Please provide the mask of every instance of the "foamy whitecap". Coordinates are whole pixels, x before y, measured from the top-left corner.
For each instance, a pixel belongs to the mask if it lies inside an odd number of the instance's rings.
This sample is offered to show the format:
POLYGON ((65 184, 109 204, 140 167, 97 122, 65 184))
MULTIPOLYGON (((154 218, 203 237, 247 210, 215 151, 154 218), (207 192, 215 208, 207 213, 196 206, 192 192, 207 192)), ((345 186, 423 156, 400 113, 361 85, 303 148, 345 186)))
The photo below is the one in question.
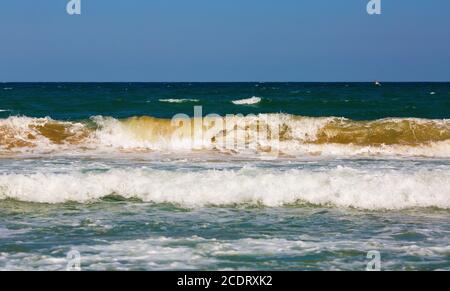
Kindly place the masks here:
POLYGON ((261 102, 262 98, 254 96, 253 97, 245 99, 236 100, 232 101, 233 104, 238 105, 248 105, 257 104, 261 102))
POLYGON ((415 172, 398 170, 380 170, 372 169, 362 170, 345 167, 338 167, 333 169, 318 171, 293 169, 285 171, 246 168, 239 170, 184 172, 147 169, 116 169, 101 173, 87 173, 75 172, 66 174, 48 173, 22 174, 5 174, 0 176, 0 198, 41 203, 61 203, 72 201, 83 203, 97 200, 110 195, 119 195, 125 198, 136 198, 146 202, 163 203, 172 203, 188 207, 199 207, 207 205, 223 205, 246 204, 274 207, 292 204, 332 205, 339 207, 352 207, 364 209, 397 209, 431 207, 450 209, 450 170, 419 170, 415 172))
POLYGON ((161 99, 157 100, 160 102, 169 103, 191 103, 189 102, 195 103, 200 101, 197 99, 174 99, 170 98, 172 99, 161 99))

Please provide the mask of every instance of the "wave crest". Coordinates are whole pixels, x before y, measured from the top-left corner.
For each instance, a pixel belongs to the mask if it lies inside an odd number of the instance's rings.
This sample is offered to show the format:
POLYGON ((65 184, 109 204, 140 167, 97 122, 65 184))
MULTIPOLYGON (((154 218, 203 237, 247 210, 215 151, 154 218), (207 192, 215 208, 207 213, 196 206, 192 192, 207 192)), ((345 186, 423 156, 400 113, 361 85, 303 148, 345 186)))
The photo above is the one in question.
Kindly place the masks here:
POLYGON ((388 155, 442 157, 450 157, 450 120, 404 119, 394 118, 371 121, 355 121, 343 118, 327 117, 315 118, 281 114, 261 114, 257 115, 222 117, 210 117, 191 119, 162 119, 146 116, 129 118, 120 120, 110 117, 97 116, 85 121, 75 122, 59 121, 48 118, 35 118, 14 116, 0 120, 0 153, 28 151, 39 152, 66 150, 99 150, 112 149, 169 151, 176 150, 217 150, 231 153, 251 150, 255 153, 264 153, 275 148, 282 154, 299 155, 388 155))
POLYGON ((57 149, 64 145, 80 145, 86 140, 90 133, 90 131, 86 125, 81 123, 58 121, 52 119, 48 117, 44 118, 36 118, 12 116, 6 119, 0 119, 0 149, 7 150, 19 148, 52 149, 57 149))

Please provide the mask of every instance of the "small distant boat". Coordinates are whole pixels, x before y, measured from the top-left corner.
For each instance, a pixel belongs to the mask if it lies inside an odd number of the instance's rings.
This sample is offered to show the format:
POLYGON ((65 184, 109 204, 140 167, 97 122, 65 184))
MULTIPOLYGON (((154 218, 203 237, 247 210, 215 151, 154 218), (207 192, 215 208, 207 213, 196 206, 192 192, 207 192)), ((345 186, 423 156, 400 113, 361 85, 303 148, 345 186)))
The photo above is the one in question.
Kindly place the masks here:
POLYGON ((374 84, 377 86, 381 86, 381 83, 379 81, 375 81, 374 84))

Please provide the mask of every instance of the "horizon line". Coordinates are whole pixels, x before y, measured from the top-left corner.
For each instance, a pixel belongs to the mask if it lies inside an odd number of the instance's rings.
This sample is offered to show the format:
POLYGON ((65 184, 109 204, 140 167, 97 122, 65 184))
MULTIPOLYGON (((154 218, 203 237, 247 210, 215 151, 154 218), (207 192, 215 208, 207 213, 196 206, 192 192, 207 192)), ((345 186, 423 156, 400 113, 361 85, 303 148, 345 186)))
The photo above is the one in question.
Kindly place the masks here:
POLYGON ((391 81, 373 80, 371 81, 0 81, 0 83, 6 84, 7 83, 75 83, 136 83, 373 83, 377 82, 384 83, 450 83, 450 80, 444 81, 396 81, 391 81))

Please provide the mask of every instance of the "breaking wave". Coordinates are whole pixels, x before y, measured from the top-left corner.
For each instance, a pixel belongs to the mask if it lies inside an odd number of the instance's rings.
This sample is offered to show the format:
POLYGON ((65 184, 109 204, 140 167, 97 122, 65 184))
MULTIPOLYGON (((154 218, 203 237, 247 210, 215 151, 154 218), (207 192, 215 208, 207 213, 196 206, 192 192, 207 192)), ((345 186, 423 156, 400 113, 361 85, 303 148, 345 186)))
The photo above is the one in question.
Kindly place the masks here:
POLYGON ((0 153, 45 152, 68 150, 86 151, 91 150, 122 150, 183 151, 196 150, 223 151, 229 153, 237 153, 250 150, 256 153, 274 152, 291 155, 356 155, 369 156, 374 155, 399 156, 450 157, 450 120, 436 120, 405 118, 391 118, 372 121, 355 121, 343 118, 329 117, 315 118, 281 114, 261 114, 257 115, 225 117, 209 117, 193 119, 160 119, 147 116, 118 119, 110 117, 96 116, 84 121, 74 122, 54 120, 50 118, 35 118, 20 116, 13 116, 0 120, 0 153))
POLYGON ((245 99, 236 100, 232 101, 233 104, 238 105, 249 105, 256 104, 260 103, 262 99, 259 97, 253 96, 253 97, 245 99))
POLYGON ((139 199, 146 202, 163 203, 171 203, 188 207, 214 206, 242 204, 259 205, 272 207, 308 204, 367 209, 397 209, 431 207, 450 209, 450 170, 419 170, 415 172, 388 170, 361 170, 345 167, 338 167, 322 171, 292 169, 284 172, 271 169, 245 168, 237 170, 187 172, 141 169, 113 169, 106 172, 76 172, 64 174, 57 173, 5 174, 0 176, 0 199, 13 199, 21 201, 41 203, 62 203, 72 201, 83 203, 90 202, 112 195, 120 196, 129 199, 139 199))

